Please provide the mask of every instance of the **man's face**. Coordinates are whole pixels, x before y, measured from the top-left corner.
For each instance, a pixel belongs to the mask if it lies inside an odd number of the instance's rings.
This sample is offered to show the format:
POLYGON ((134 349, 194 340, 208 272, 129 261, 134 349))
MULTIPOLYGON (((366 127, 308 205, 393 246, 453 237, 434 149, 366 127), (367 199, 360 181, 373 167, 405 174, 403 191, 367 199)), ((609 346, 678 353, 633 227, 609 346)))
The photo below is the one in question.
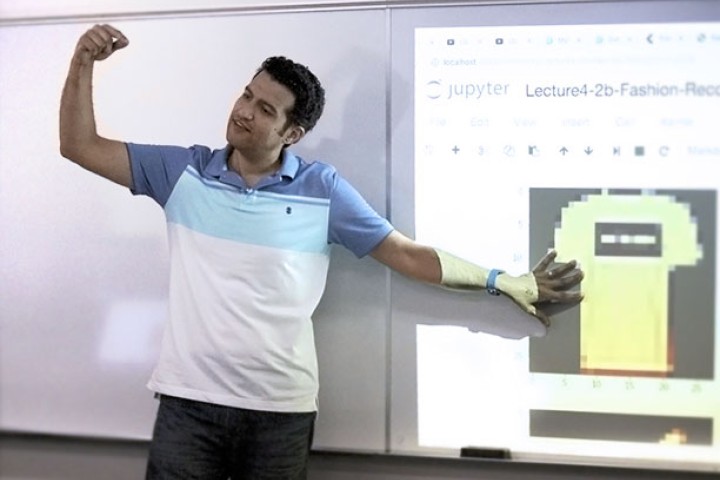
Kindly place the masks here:
POLYGON ((277 158, 284 145, 295 143, 302 135, 303 131, 301 127, 288 123, 288 113, 292 110, 295 100, 294 94, 285 86, 276 82, 267 72, 263 71, 255 76, 235 103, 229 117, 226 136, 229 144, 249 159, 277 158))

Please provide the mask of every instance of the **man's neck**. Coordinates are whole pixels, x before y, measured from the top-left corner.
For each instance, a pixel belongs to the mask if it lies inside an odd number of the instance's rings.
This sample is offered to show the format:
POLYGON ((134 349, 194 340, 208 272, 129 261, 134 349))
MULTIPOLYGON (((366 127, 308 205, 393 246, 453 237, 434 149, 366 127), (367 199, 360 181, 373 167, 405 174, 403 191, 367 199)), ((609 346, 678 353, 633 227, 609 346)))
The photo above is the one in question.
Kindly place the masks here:
POLYGON ((228 168, 238 173, 249 187, 253 187, 263 178, 279 170, 282 163, 282 152, 276 156, 272 156, 265 158, 252 158, 233 148, 228 157, 228 168))

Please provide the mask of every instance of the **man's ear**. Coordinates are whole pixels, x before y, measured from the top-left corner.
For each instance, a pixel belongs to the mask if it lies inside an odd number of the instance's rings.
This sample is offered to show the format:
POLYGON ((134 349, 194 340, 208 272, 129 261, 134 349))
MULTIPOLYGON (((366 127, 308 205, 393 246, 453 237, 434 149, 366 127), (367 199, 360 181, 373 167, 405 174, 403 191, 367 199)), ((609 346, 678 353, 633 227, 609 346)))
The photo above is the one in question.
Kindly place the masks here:
POLYGON ((292 125, 288 130, 285 136, 284 143, 289 146, 294 144, 298 142, 305 134, 305 130, 302 126, 298 125, 292 125))

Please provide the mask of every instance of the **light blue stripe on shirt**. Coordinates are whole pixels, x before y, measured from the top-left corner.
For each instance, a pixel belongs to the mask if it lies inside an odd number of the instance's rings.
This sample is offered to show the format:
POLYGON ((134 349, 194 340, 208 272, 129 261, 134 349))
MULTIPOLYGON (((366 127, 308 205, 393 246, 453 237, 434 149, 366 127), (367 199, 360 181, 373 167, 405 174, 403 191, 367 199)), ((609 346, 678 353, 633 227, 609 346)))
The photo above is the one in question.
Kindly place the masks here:
POLYGON ((202 178, 193 167, 188 166, 176 184, 165 206, 167 220, 203 234, 242 243, 264 246, 292 251, 329 254, 328 234, 329 199, 295 196, 252 190, 245 192, 231 186, 215 181, 202 178))

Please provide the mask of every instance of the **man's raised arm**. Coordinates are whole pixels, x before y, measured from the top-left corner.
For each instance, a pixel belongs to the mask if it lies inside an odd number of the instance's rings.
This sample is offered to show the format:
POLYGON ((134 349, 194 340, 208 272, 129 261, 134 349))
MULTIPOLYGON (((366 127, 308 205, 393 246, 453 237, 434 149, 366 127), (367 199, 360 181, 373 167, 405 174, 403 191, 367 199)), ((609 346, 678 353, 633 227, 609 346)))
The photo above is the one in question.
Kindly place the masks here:
POLYGON ((129 42, 120 31, 108 25, 96 25, 81 36, 77 43, 61 98, 60 113, 60 153, 65 157, 87 169, 112 181, 127 187, 131 186, 132 178, 127 150, 124 143, 99 136, 97 132, 94 114, 92 92, 93 69, 95 62, 103 60, 118 50, 127 46, 129 42))

